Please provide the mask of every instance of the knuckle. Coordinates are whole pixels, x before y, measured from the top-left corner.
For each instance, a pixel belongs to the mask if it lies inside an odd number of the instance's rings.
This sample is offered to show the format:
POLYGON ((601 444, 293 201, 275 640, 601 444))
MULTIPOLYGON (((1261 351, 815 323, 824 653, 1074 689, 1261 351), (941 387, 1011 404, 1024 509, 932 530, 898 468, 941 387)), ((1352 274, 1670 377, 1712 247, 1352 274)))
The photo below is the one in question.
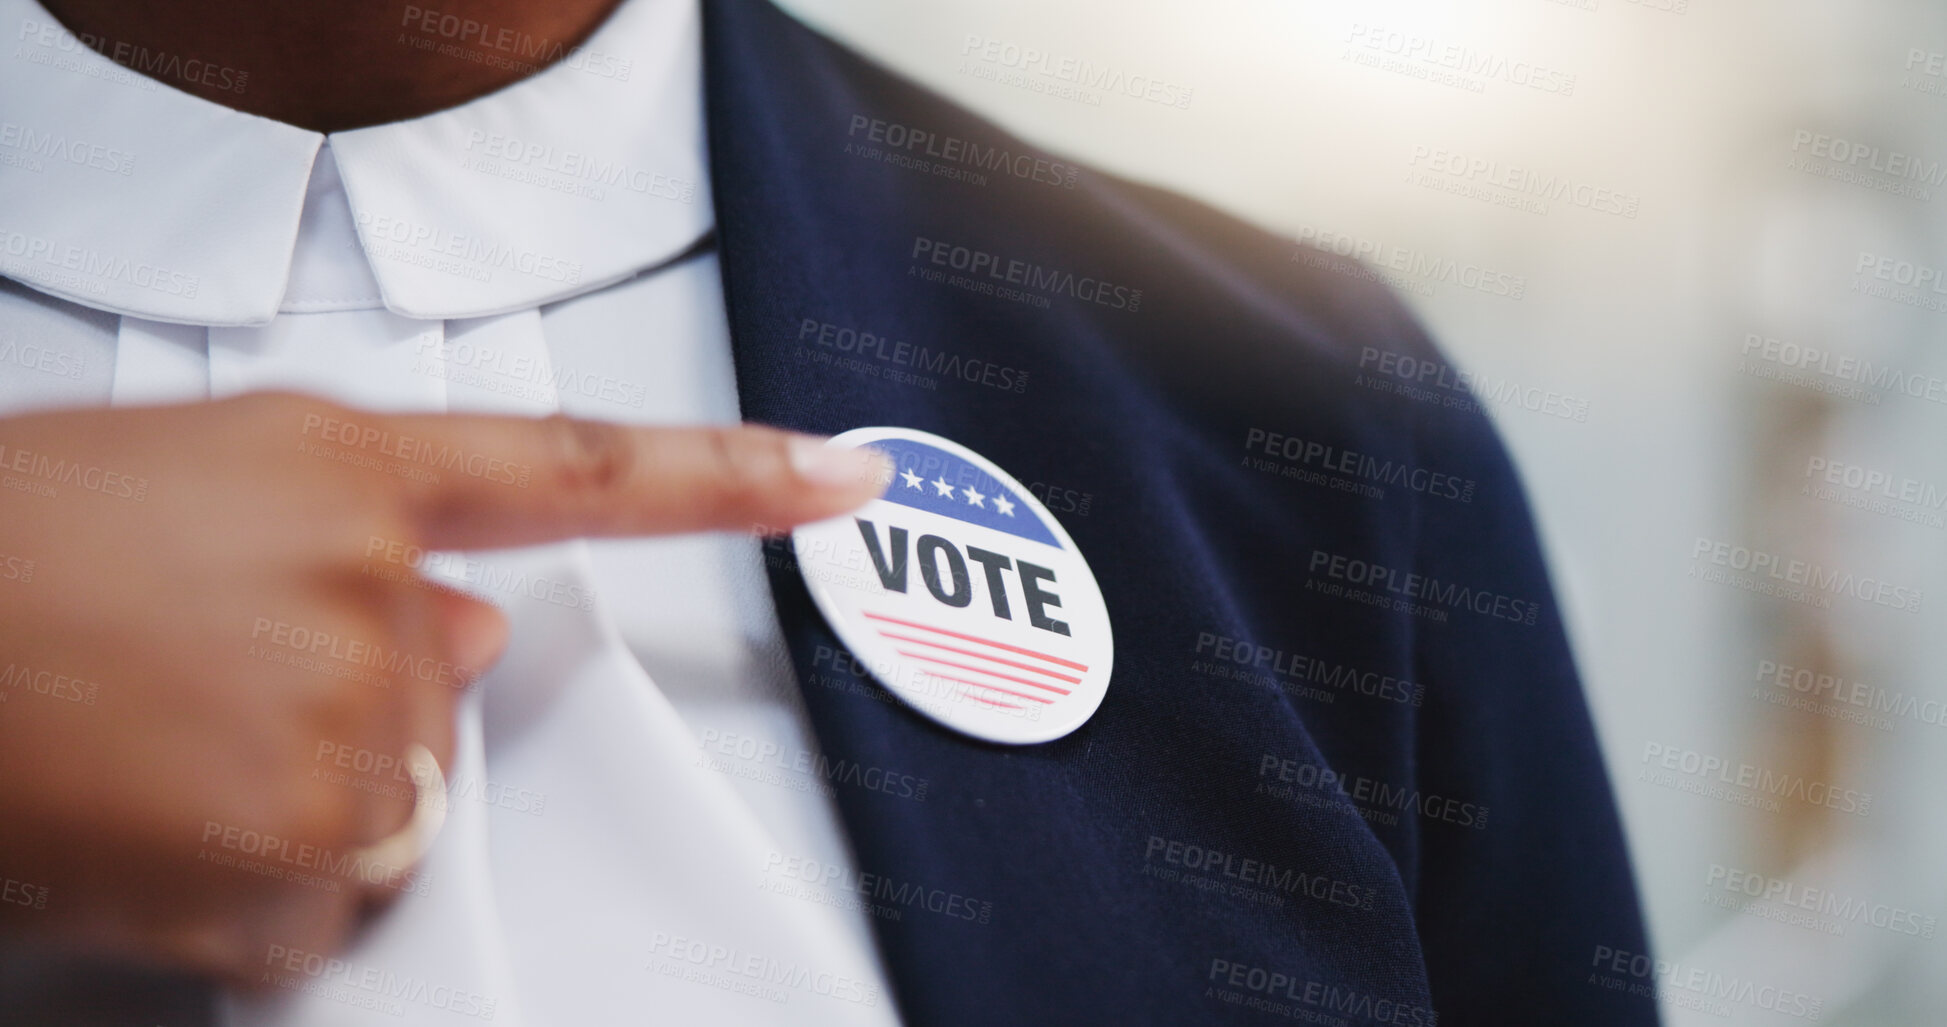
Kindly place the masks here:
POLYGON ((294 976, 313 977, 329 976, 339 965, 334 957, 340 956, 351 940, 359 894, 357 889, 346 888, 333 892, 286 893, 282 899, 258 911, 258 915, 243 928, 242 958, 233 960, 230 975, 246 991, 262 991, 269 975, 288 981, 294 976))
POLYGON ((317 395, 288 390, 265 390, 244 393, 222 401, 236 408, 268 417, 287 418, 301 418, 310 415, 326 418, 346 419, 353 415, 351 409, 317 395))
POLYGON ((136 940, 140 949, 152 949, 165 964, 232 983, 247 984, 252 973, 258 969, 262 955, 260 947, 254 941, 248 923, 240 918, 207 912, 188 922, 159 929, 153 937, 144 936, 136 940))
POLYGON ((373 679, 349 676, 356 667, 323 666, 303 680, 303 692, 295 711, 304 729, 337 737, 354 737, 367 730, 367 726, 382 721, 384 697, 389 690, 367 683, 373 679))
POLYGON ((495 604, 479 600, 457 590, 444 601, 442 636, 446 654, 470 674, 476 676, 495 663, 506 646, 511 632, 511 622, 505 611, 495 604))
POLYGON ((362 811, 356 790, 313 778, 307 768, 299 780, 290 782, 281 798, 277 822, 271 830, 280 837, 336 849, 361 844, 362 811))
POLYGON ((614 491, 630 479, 635 471, 635 450, 627 430, 615 424, 556 415, 545 420, 554 452, 558 484, 572 493, 601 495, 614 491))
POLYGON ((784 435, 743 429, 720 429, 708 433, 714 465, 718 468, 716 500, 719 513, 728 514, 752 507, 768 493, 787 462, 784 435))
POLYGON ((371 586, 363 599, 368 605, 379 606, 385 604, 383 585, 410 584, 424 566, 428 553, 423 526, 413 518, 409 498, 400 495, 396 502, 376 505, 368 509, 351 511, 343 520, 344 536, 353 570, 371 586))

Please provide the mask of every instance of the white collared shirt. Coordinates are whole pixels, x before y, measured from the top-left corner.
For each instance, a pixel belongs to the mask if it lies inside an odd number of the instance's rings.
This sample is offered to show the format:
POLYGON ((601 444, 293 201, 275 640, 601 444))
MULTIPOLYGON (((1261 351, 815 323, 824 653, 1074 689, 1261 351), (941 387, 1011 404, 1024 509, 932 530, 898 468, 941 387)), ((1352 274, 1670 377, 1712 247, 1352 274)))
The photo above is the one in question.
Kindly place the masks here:
MULTIPOLYGON (((191 56, 109 47, 148 79, 85 46, 32 0, 0 0, 0 278, 0 349, 0 413, 43 407, 194 400, 271 387, 301 389, 370 409, 572 414, 641 423, 735 422, 739 414, 716 257, 704 133, 699 12, 695 0, 630 0, 563 61, 492 95, 421 119, 323 136, 200 100, 169 87, 172 76, 248 85, 249 69, 218 68, 191 56)), ((447 825, 411 891, 322 978, 276 962, 271 998, 225 1001, 226 1019, 246 1024, 471 1023, 490 1013, 495 1024, 898 1022, 832 798, 834 788, 817 753, 772 608, 758 545, 741 535, 565 544, 497 554, 443 555, 413 569, 459 583, 508 608, 515 634, 507 656, 463 707, 447 825)), ((408 5, 398 39, 435 60, 529 60, 546 42, 451 26, 408 5)))

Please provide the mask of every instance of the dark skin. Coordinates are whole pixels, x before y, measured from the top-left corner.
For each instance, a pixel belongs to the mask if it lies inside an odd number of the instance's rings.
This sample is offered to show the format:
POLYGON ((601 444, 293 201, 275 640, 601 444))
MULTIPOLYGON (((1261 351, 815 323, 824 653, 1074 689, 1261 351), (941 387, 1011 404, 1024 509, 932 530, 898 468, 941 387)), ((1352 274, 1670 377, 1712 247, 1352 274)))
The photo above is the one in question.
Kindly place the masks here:
POLYGON ((242 92, 206 82, 172 78, 166 84, 225 106, 319 132, 333 132, 408 119, 456 106, 514 83, 589 38, 620 0, 422 0, 414 5, 399 0, 204 0, 191 4, 143 4, 120 0, 46 0, 47 9, 88 44, 114 58, 117 46, 201 61, 248 75, 242 92), (414 14, 414 10, 454 16, 485 27, 461 37, 447 21, 446 31, 414 14), (415 46, 414 42, 454 45, 474 55, 504 57, 506 61, 483 61, 415 46))
MULTIPOLYGON (((11 478, 36 480, 0 493, 0 938, 203 974, 241 988, 276 988, 265 969, 282 954, 337 952, 367 916, 414 889, 411 862, 380 843, 407 823, 418 784, 375 768, 422 745, 442 768, 455 768, 457 704, 509 640, 509 621, 497 606, 428 582, 387 552, 510 548, 557 539, 782 528, 850 511, 881 492, 893 469, 884 457, 762 427, 638 428, 592 421, 372 413, 293 394, 259 393, 217 402, 0 416, 0 437, 11 478), (396 474, 412 457, 351 463, 309 448, 330 432, 347 454, 408 437, 466 458, 479 473, 396 474), (89 469, 94 485, 46 481, 54 464, 89 469), (375 770, 337 773, 336 754, 361 754, 375 770)), ((426 115, 503 87, 527 74, 399 43, 405 6, 362 0, 215 0, 163 10, 110 0, 54 1, 54 14, 112 58, 124 47, 248 71, 245 93, 195 90, 213 101, 315 130, 336 130, 426 115)), ((438 0, 448 13, 549 41, 585 39, 617 0, 438 0)))

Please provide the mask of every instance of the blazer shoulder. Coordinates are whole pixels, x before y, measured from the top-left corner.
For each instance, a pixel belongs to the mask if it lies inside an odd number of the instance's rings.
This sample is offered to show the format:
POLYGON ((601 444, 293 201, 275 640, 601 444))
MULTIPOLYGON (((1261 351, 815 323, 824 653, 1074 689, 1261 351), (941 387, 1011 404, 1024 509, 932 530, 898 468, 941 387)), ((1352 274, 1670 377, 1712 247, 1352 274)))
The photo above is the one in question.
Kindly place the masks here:
POLYGON ((750 91, 742 113, 775 120, 772 153, 787 149, 804 155, 798 168, 765 167, 764 175, 808 175, 798 194, 845 197, 844 216, 901 218, 921 234, 936 227, 971 228, 970 246, 999 237, 1027 259, 1060 257, 1063 272, 1119 271, 1148 306, 1180 295, 1186 303, 1167 304, 1168 313, 1219 319, 1245 330, 1262 324, 1295 331, 1314 349, 1356 360, 1362 343, 1378 342, 1425 357, 1433 353, 1428 337, 1376 268, 1302 242, 1176 191, 1097 168, 1052 146, 1030 141, 776 7, 767 0, 723 0, 707 5, 717 46, 738 49, 716 63, 737 70, 712 83, 750 91))
POLYGON ((1362 368, 1400 359, 1443 361, 1428 334, 1375 270, 1169 189, 1088 165, 1050 144, 1031 141, 788 15, 765 0, 720 0, 707 6, 713 175, 735 203, 719 202, 719 221, 729 239, 764 239, 769 263, 748 275, 835 295, 835 283, 900 282, 886 295, 912 330, 1012 332, 1069 351, 1091 339, 1111 359, 1195 408, 1206 424, 1240 415, 1281 424, 1288 412, 1311 411, 1298 424, 1316 432, 1380 430, 1396 445, 1407 444, 1405 426, 1428 412, 1377 389, 1360 388, 1362 368), (938 270, 1028 297, 1028 304, 997 303, 956 288, 913 291, 911 274, 938 270))
POLYGON ((1385 272, 1355 257, 1333 252, 1178 191, 1090 168, 1086 171, 1093 202, 1088 214, 1104 223, 1098 235, 1139 241, 1146 258, 1170 281, 1189 284, 1208 316, 1221 314, 1274 327, 1321 356, 1358 365, 1385 353, 1422 360, 1444 360, 1427 330, 1394 290, 1385 272))

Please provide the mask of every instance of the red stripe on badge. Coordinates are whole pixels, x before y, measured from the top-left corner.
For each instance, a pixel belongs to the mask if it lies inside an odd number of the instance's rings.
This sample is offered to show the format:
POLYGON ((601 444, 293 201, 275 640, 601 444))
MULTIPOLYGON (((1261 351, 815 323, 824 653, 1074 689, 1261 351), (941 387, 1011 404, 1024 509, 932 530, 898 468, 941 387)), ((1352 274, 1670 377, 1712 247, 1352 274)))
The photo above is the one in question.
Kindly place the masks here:
POLYGON ((1020 709, 1021 707, 1015 704, 1001 702, 984 698, 969 691, 964 691, 960 693, 963 697, 979 702, 998 707, 1013 709, 1020 709))
POLYGON ((963 640, 982 644, 1023 655, 1034 657, 1081 672, 1088 671, 1088 665, 1023 647, 909 620, 861 610, 865 617, 876 620, 929 631, 963 640))
POLYGON ((955 668, 1054 692, 1064 696, 1071 694, 1070 690, 1058 686, 985 669, 908 650, 895 650, 901 655, 927 662, 955 668))
POLYGON ((945 674, 930 670, 922 670, 927 676, 932 677, 1002 693, 1019 698, 1042 704, 1049 704, 1054 701, 1044 697, 1015 691, 994 685, 945 674))
POLYGON ((1082 683, 1080 678, 1018 661, 990 655, 970 649, 953 646, 923 638, 881 630, 879 634, 888 639, 921 644, 965 656, 986 660, 1006 666, 1039 674, 1072 684, 1082 683))

